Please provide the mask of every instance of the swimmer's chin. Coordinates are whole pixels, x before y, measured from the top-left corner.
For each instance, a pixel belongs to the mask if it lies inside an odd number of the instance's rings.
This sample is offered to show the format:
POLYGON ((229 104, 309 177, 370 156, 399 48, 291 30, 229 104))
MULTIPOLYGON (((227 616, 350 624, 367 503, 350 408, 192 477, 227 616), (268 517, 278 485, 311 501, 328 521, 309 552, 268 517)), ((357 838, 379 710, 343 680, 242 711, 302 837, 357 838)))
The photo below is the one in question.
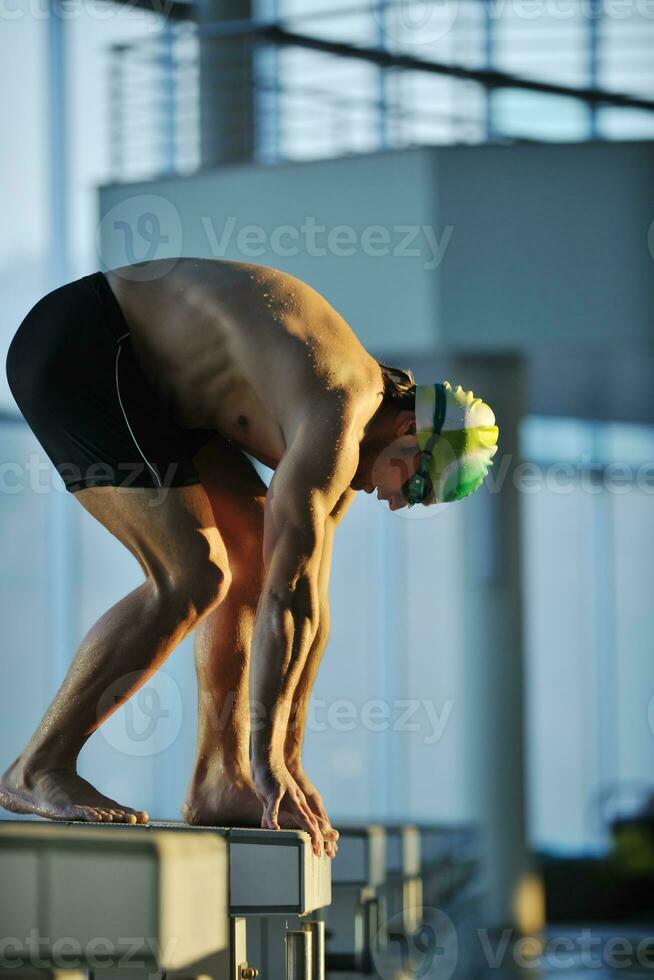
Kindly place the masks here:
POLYGON ((363 478, 359 477, 354 477, 350 484, 351 489, 357 491, 363 491, 369 494, 375 490, 375 486, 371 483, 367 482, 363 478))

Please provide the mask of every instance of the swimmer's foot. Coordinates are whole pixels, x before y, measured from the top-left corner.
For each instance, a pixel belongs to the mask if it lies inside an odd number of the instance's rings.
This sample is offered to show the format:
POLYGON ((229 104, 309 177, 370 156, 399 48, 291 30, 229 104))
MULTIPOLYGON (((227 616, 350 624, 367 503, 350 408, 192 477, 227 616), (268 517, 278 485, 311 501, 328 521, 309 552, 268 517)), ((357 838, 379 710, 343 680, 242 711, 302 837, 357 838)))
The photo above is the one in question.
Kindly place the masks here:
POLYGON ((55 820, 65 820, 98 823, 109 823, 146 824, 149 818, 147 812, 123 806, 102 794, 73 770, 44 768, 28 771, 18 759, 0 779, 0 806, 15 813, 28 813, 55 820))
MULTIPOLYGON (((197 826, 250 827, 261 828, 263 805, 256 795, 250 774, 227 772, 222 767, 212 772, 210 768, 204 769, 201 775, 195 774, 182 810, 182 815, 185 822, 197 826)), ((279 825, 285 829, 296 829, 297 825, 291 815, 282 808, 279 814, 279 825)), ((325 851, 329 853, 326 840, 325 851)), ((317 820, 322 831, 321 821, 317 820)))
POLYGON ((195 776, 182 809, 182 818, 189 824, 198 826, 261 827, 262 805, 256 796, 251 779, 247 775, 228 774, 222 769, 214 773, 209 770, 201 777, 195 776))

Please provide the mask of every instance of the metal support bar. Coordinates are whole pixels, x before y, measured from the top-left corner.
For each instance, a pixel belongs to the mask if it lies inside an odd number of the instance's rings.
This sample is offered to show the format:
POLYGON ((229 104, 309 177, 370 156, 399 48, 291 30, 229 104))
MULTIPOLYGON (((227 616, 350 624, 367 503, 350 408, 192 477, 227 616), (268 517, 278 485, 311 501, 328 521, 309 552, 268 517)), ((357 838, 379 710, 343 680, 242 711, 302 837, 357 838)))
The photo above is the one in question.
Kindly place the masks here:
POLYGON ((163 33, 164 48, 161 59, 162 87, 164 94, 163 155, 163 165, 162 174, 166 176, 174 175, 176 170, 176 102, 177 94, 176 73, 174 51, 174 35, 170 27, 166 26, 163 33))
POLYGON ((309 932, 311 937, 311 980, 325 980, 325 925, 324 921, 318 920, 312 920, 304 924, 305 931, 309 932))
POLYGON ((243 917, 237 916, 230 919, 230 980, 242 980, 242 970, 247 967, 247 948, 246 919, 243 917))
MULTIPOLYGON (((50 0, 48 24, 48 56, 47 97, 49 106, 48 137, 49 182, 48 199, 50 220, 49 265, 49 287, 55 289, 70 279, 69 259, 68 139, 67 32, 67 19, 54 0, 50 0)), ((50 498, 49 535, 47 550, 51 586, 49 595, 50 609, 51 652, 50 665, 52 690, 55 690, 67 668, 74 648, 75 632, 75 610, 73 592, 75 557, 74 535, 75 527, 73 508, 67 493, 59 488, 50 498)))
MULTIPOLYGON (((495 60, 495 38, 494 23, 491 13, 489 4, 483 3, 484 30, 484 61, 487 70, 491 70, 495 60)), ((493 95, 493 89, 488 87, 486 91, 485 108, 485 119, 486 139, 491 142, 495 135, 493 95)))
POLYGON ((285 938, 286 954, 286 980, 312 980, 312 932, 303 928, 302 930, 287 930, 285 938))
MULTIPOLYGON (((601 0, 590 0, 588 30, 589 81, 590 88, 598 89, 599 83, 600 53, 600 32, 602 12, 601 0)), ((598 135, 597 104, 590 104, 589 109, 589 134, 591 139, 596 139, 598 135)))

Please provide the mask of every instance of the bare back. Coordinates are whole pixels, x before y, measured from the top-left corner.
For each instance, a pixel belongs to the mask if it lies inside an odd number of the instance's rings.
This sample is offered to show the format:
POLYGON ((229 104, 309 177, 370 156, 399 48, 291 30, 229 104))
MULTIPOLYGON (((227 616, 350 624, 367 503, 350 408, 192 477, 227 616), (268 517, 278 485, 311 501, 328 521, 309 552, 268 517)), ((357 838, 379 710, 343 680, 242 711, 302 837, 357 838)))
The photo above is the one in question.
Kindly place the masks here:
POLYGON ((180 259, 170 271, 165 260, 108 272, 107 278, 128 322, 134 349, 144 371, 183 426, 215 429, 272 468, 276 466, 308 412, 318 409, 330 392, 347 391, 362 430, 380 402, 378 366, 343 319, 318 292, 291 275, 267 267, 214 260, 180 259))

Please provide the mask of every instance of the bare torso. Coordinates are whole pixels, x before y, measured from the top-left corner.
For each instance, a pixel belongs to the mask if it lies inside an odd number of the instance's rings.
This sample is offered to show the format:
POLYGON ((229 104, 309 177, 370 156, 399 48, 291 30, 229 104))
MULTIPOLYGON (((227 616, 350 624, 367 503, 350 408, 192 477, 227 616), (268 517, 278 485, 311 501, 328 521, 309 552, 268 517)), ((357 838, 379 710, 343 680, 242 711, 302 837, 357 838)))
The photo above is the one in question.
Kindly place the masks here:
POLYGON ((376 363, 344 320, 319 293, 293 276, 267 267, 213 260, 180 259, 171 271, 159 274, 165 267, 156 261, 142 268, 137 282, 132 268, 114 270, 106 275, 128 323, 133 346, 144 373, 166 400, 181 426, 215 429, 267 465, 275 468, 307 413, 319 409, 328 392, 347 391, 350 404, 362 431, 381 401, 380 371, 376 363))

